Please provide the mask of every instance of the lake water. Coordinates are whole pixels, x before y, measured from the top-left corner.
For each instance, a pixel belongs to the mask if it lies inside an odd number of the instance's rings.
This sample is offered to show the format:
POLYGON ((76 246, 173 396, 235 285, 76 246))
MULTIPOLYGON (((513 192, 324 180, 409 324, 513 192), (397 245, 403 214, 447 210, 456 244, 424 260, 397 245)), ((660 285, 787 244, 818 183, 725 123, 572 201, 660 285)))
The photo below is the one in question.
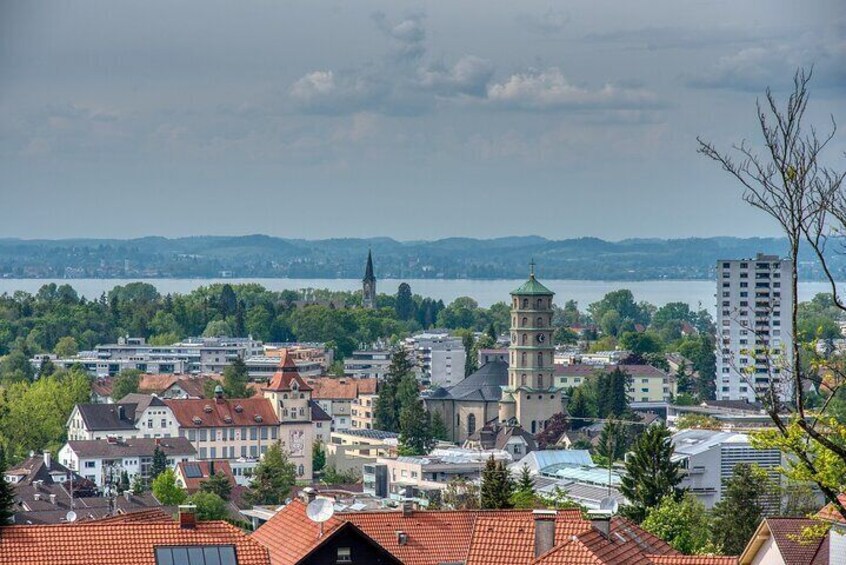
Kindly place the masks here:
MULTIPOLYGON (((303 279, 258 278, 254 279, 0 279, 0 294, 21 291, 35 293, 45 283, 70 284, 83 296, 92 300, 117 285, 140 281, 152 284, 162 293, 188 293, 199 287, 215 283, 257 283, 272 291, 311 288, 345 291, 361 290, 361 281, 357 279, 303 279)), ((574 299, 583 307, 602 298, 606 293, 623 288, 631 289, 637 301, 644 301, 660 306, 669 302, 685 302, 695 308, 699 305, 715 312, 715 281, 705 280, 613 281, 571 280, 543 280, 544 285, 556 293, 556 302, 562 305, 566 300, 574 299)), ((413 293, 449 302, 460 296, 469 296, 485 307, 499 301, 507 301, 509 292, 523 283, 524 279, 504 280, 472 280, 410 279, 404 281, 410 284, 413 293)), ((816 294, 829 291, 828 284, 820 282, 800 283, 800 300, 808 300, 816 294)), ((376 282, 379 292, 394 293, 402 280, 387 279, 376 282)))

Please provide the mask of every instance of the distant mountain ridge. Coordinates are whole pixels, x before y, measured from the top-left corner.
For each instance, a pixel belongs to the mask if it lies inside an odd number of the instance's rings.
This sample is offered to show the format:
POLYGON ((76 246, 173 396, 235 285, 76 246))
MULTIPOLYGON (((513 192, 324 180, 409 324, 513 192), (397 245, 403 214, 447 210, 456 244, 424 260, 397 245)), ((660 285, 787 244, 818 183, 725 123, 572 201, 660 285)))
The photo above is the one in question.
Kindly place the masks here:
MULTIPOLYGON (((88 238, 53 240, 0 239, 0 278, 118 278, 122 277, 207 278, 220 277, 361 278, 367 251, 372 250, 378 278, 464 278, 485 279, 520 278, 526 275, 530 259, 534 258, 540 276, 550 279, 652 280, 657 279, 710 279, 718 259, 752 257, 759 252, 782 255, 788 250, 784 238, 742 238, 726 237, 671 239, 628 239, 614 242, 590 237, 560 240, 552 240, 537 236, 515 236, 485 239, 455 237, 429 241, 399 241, 389 238, 338 238, 319 240, 291 239, 256 234, 241 236, 196 236, 177 238, 153 236, 125 240, 88 238)), ((807 280, 821 278, 822 273, 807 252, 803 257, 802 276, 807 280)), ((846 280, 846 257, 832 254, 831 261, 838 278, 846 280)))

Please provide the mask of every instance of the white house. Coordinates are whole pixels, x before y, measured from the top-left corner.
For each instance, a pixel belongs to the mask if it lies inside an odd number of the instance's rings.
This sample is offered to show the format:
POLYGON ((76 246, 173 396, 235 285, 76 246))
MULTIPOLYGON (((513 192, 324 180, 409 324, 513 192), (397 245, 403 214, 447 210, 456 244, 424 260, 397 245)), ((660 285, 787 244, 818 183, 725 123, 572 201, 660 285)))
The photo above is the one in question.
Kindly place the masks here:
POLYGON ((116 438, 92 440, 70 440, 60 449, 58 457, 62 465, 77 471, 79 475, 94 482, 100 489, 121 479, 122 472, 126 472, 131 482, 138 475, 145 479, 149 478, 154 453, 157 446, 166 455, 169 467, 173 467, 180 461, 194 461, 196 457, 196 450, 187 439, 178 437, 161 439, 140 438, 120 439, 116 438))
POLYGON ((84 440, 105 439, 111 437, 127 439, 140 438, 162 438, 177 437, 179 433, 178 423, 172 411, 163 400, 155 396, 139 394, 130 394, 114 404, 79 404, 75 406, 67 422, 68 440, 84 440))

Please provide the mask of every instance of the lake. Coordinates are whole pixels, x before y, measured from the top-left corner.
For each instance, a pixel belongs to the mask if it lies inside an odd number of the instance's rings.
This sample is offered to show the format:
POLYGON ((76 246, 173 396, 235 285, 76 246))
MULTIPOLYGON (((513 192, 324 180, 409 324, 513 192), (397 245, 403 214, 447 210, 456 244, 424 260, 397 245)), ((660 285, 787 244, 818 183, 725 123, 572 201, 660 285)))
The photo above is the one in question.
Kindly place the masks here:
MULTIPOLYGON (((35 293, 43 284, 71 284, 80 295, 92 300, 116 286, 138 281, 152 284, 162 293, 187 293, 201 286, 217 283, 257 283, 272 291, 311 288, 345 291, 361 290, 361 281, 357 279, 293 279, 273 278, 233 279, 0 279, 0 294, 21 291, 35 293)), ((560 306, 568 299, 576 300, 582 308, 602 298, 606 293, 623 288, 631 289, 637 301, 644 301, 660 306, 669 302, 685 302, 695 308, 699 305, 715 312, 715 281, 705 280, 612 281, 575 280, 553 280, 541 281, 556 294, 556 301, 560 306)), ((460 296, 470 296, 485 308, 498 301, 507 301, 509 292, 523 283, 524 279, 477 280, 409 279, 404 281, 411 285, 413 293, 449 302, 460 296)), ((821 282, 800 283, 800 300, 807 300, 821 292, 829 292, 828 284, 821 282)), ((394 293, 402 280, 386 279, 377 281, 378 292, 394 293)))

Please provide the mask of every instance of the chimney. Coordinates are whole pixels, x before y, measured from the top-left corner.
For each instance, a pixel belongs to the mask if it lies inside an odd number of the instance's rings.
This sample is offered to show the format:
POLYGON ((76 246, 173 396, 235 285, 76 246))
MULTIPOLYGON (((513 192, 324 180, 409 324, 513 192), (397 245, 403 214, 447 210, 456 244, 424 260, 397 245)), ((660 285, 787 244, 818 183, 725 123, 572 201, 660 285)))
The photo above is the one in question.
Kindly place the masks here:
POLYGON ((313 501, 316 497, 316 491, 311 487, 304 487, 300 492, 300 496, 302 500, 306 505, 313 501))
POLYGON ((131 501, 131 496, 132 492, 131 490, 127 490, 123 492, 123 495, 125 499, 127 502, 131 501))
POLYGON ((611 512, 604 510, 592 510, 588 512, 588 516, 594 529, 595 529, 608 540, 610 534, 610 530, 611 512))
POLYGON ((535 534, 534 555, 537 557, 547 552, 553 548, 555 544, 555 526, 556 512, 553 510, 534 510, 533 514, 535 529, 535 534))
POLYGON ((51 465, 52 461, 51 458, 51 454, 48 450, 43 453, 43 458, 44 464, 47 470, 50 471, 51 469, 51 465))
POLYGON ((208 464, 209 474, 210 479, 211 477, 215 476, 215 471, 214 460, 210 460, 208 464))
POLYGON ((36 501, 40 501, 41 499, 41 494, 37 492, 33 494, 33 499, 36 501))
POLYGON ((49 496, 50 503, 54 505, 56 504, 57 500, 57 495, 52 493, 49 496))
POLYGON ((181 529, 194 529, 196 526, 196 505, 179 505, 178 509, 179 515, 179 524, 181 529))

